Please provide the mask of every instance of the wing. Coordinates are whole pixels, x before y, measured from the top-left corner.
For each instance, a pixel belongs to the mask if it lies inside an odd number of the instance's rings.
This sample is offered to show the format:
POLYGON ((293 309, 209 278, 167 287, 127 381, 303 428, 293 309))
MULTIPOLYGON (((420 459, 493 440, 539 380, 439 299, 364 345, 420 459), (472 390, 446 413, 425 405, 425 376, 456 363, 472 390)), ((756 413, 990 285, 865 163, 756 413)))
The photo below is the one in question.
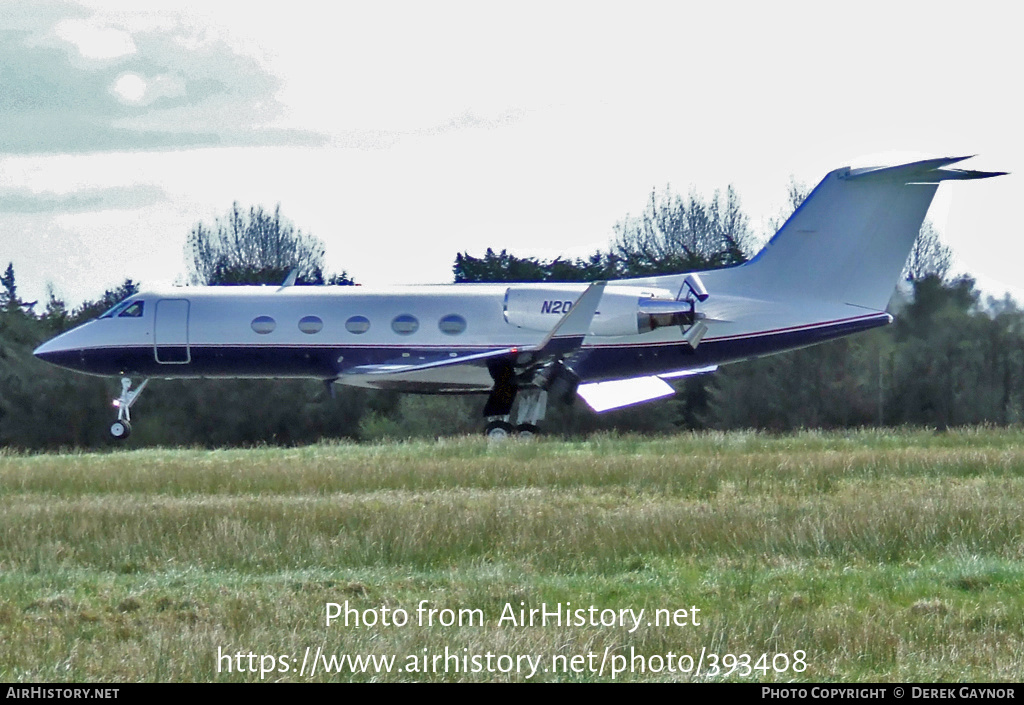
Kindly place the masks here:
POLYGON ((499 357, 515 355, 519 349, 506 347, 480 352, 444 352, 440 353, 434 352, 422 355, 418 355, 414 358, 399 358, 381 363, 356 366, 345 370, 345 374, 362 375, 389 375, 424 370, 432 370, 443 367, 476 363, 485 364, 487 360, 499 357))

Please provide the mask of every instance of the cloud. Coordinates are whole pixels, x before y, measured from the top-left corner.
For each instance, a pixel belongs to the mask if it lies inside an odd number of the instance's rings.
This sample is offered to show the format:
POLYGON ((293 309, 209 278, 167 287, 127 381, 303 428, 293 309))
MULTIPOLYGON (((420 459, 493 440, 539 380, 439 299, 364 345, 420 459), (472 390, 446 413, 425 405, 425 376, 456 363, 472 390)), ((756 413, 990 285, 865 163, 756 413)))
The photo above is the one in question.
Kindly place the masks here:
POLYGON ((36 13, 21 9, 0 35, 0 154, 73 153, 222 146, 325 143, 326 137, 312 132, 271 128, 281 109, 276 98, 281 82, 257 60, 242 53, 213 32, 200 31, 181 20, 119 26, 70 4, 33 2, 36 13))
POLYGON ((0 213, 15 214, 64 214, 114 210, 131 210, 143 208, 160 202, 168 200, 167 194, 157 186, 143 184, 134 186, 120 187, 82 189, 67 193, 49 192, 35 192, 28 189, 0 189, 0 213))
POLYGON ((98 26, 95 22, 77 19, 70 19, 59 22, 53 30, 58 37, 76 46, 79 52, 83 57, 91 59, 107 59, 119 57, 136 53, 137 49, 131 35, 127 32, 111 27, 98 26))

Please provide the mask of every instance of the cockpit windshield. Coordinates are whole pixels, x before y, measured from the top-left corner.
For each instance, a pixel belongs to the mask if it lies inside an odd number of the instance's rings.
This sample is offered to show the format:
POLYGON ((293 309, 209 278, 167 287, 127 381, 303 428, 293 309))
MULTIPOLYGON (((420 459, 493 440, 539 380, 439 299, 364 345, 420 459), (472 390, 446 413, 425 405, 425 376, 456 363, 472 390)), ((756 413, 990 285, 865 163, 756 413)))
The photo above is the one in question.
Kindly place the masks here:
POLYGON ((117 304, 100 316, 100 319, 117 317, 132 318, 137 318, 142 317, 144 309, 144 301, 136 299, 128 299, 117 304))

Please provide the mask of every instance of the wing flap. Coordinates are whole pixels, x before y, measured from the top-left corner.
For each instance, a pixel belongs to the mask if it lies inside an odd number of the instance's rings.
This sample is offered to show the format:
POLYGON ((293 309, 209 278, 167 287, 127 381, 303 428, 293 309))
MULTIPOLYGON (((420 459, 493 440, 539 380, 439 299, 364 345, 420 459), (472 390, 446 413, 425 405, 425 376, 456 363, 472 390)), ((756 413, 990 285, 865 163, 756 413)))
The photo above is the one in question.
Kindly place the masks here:
POLYGON ((577 388, 577 394, 597 413, 633 405, 673 395, 674 390, 665 380, 685 377, 714 372, 719 366, 715 365, 705 367, 688 369, 648 376, 581 384, 577 388))
POLYGON ((649 376, 592 383, 580 384, 577 389, 577 393, 594 411, 599 413, 673 395, 675 390, 668 383, 656 376, 649 376))

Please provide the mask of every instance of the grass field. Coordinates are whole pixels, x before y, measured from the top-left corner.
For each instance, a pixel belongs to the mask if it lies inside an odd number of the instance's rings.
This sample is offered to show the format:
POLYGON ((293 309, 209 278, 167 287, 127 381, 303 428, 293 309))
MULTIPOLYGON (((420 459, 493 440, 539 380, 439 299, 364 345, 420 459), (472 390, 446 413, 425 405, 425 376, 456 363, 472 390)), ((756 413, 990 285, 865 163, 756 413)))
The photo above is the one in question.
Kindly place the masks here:
POLYGON ((380 445, 326 444, 292 449, 150 450, 96 454, 0 455, 0 681, 611 680, 615 680, 898 681, 1020 681, 1024 673, 1024 432, 1018 429, 966 429, 946 431, 878 431, 774 437, 753 433, 700 434, 661 438, 599 436, 577 442, 552 440, 495 445, 473 438, 380 445), (586 611, 578 623, 522 626, 499 620, 508 604, 515 610, 566 605, 586 611), (403 626, 325 624, 326 604, 346 604, 364 617, 409 615, 403 626), (329 659, 347 654, 396 658, 390 673, 337 661, 341 673, 328 673, 329 659), (619 610, 646 610, 638 626, 594 623, 619 610), (677 626, 654 623, 655 609, 687 610, 677 626), (434 613, 435 624, 421 624, 420 602, 434 613), (436 622, 463 609, 463 625, 436 622), (320 653, 317 670, 299 666, 320 653))

